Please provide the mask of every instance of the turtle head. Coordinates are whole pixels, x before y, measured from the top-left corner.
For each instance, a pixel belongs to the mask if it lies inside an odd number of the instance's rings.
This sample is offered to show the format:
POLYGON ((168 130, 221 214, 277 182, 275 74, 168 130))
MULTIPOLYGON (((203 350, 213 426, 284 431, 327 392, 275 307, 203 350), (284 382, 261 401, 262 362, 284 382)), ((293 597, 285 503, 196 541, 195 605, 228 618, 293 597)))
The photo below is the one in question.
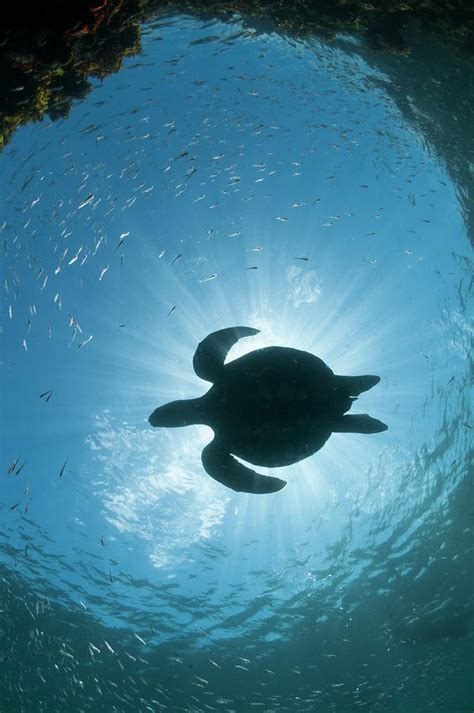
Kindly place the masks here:
POLYGON ((203 416, 202 400, 198 397, 197 399, 179 400, 171 402, 157 408, 149 417, 149 423, 155 427, 181 427, 196 424, 200 424, 205 423, 203 416))

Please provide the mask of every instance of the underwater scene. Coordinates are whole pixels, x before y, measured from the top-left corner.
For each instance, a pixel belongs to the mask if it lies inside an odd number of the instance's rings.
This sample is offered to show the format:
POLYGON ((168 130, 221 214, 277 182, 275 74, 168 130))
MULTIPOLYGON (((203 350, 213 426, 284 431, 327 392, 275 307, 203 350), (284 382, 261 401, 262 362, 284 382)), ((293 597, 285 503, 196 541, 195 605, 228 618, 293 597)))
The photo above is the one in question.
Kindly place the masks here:
MULTIPOLYGON (((291 31, 269 17, 193 12, 178 6, 140 18, 138 39, 104 73, 85 64, 81 81, 56 65, 35 96, 45 96, 41 112, 9 119, 0 156, 1 234, 0 713, 205 713, 294 712, 472 713, 474 706, 474 497, 472 481, 472 262, 474 171, 474 59, 415 23, 403 27, 403 50, 378 44, 339 25, 331 35, 291 31), (77 88, 63 99, 68 81, 77 88)), ((21 108, 34 63, 22 58, 26 79, 13 82, 4 101, 21 108)))

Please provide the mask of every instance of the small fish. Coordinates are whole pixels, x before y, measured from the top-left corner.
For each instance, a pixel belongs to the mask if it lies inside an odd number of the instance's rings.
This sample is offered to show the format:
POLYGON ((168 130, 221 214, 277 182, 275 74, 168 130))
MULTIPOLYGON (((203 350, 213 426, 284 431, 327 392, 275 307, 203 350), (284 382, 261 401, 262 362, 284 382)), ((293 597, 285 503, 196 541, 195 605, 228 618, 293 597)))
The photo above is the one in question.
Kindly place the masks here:
POLYGON ((80 349, 87 345, 93 338, 93 335, 90 335, 90 336, 78 345, 79 350, 80 349))
POLYGON ((75 328, 74 327, 73 331, 70 343, 69 343, 68 347, 70 347, 74 341, 77 334, 77 329, 75 328))
POLYGON ((135 637, 144 645, 147 645, 147 643, 144 639, 134 632, 133 632, 135 637))
POLYGON ((167 315, 168 317, 173 313, 176 308, 176 305, 174 305, 170 310, 167 315))
POLYGON ((12 507, 11 505, 10 510, 13 510, 17 508, 20 504, 18 501, 17 503, 15 503, 12 507))
POLYGON ((89 125, 80 131, 81 134, 84 135, 88 134, 96 130, 101 126, 97 124, 92 124, 90 125, 89 125))
POLYGON ((309 258, 307 257, 302 257, 294 256, 294 259, 297 260, 305 261, 309 261, 309 258))
POLYGON ((25 459, 25 461, 15 472, 16 475, 19 475, 24 467, 27 461, 25 459))
POLYGON ((99 276, 99 281, 102 280, 102 279, 109 268, 109 264, 107 264, 102 270, 99 276))
POLYGON ((236 231, 227 235, 229 236, 227 237, 236 237, 241 235, 241 231, 236 231))
POLYGON ((213 273, 208 277, 204 279, 199 281, 201 284, 204 283, 208 282, 217 278, 218 276, 218 274, 217 273, 213 273))
POLYGON ((171 266, 175 264, 182 256, 182 254, 178 254, 173 260, 170 265, 171 266))
POLYGON ((47 391, 40 394, 40 398, 42 398, 46 397, 44 402, 48 402, 53 394, 54 393, 54 389, 51 389, 47 391))
POLYGON ((61 478, 63 476, 68 459, 67 458, 60 470, 58 477, 61 478))
POLYGON ((246 267, 246 270, 258 270, 258 267, 256 266, 249 266, 251 267, 246 267))
POLYGON ((89 204, 94 200, 94 196, 93 194, 89 194, 87 198, 78 206, 78 210, 81 209, 89 204))
POLYGON ((13 461, 10 465, 8 469, 7 474, 10 474, 16 470, 14 469, 16 469, 21 457, 21 455, 13 461))
POLYGON ((106 648, 111 652, 109 653, 115 654, 115 652, 111 645, 105 640, 104 641, 106 648))
POLYGON ((283 222, 284 222, 288 221, 288 217, 282 216, 278 216, 277 215, 276 220, 283 222))

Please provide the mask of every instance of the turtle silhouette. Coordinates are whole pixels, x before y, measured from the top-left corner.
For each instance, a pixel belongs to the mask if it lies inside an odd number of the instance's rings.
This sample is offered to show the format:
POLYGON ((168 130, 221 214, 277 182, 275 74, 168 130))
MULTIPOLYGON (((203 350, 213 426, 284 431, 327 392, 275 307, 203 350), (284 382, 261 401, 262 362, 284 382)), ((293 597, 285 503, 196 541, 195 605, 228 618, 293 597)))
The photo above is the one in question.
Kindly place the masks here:
POLYGON ((388 429, 384 423, 367 415, 345 415, 358 395, 381 381, 379 376, 338 376, 319 358, 307 352, 287 347, 269 347, 256 350, 224 364, 228 351, 240 338, 258 334, 258 329, 240 326, 218 330, 210 334, 198 345, 193 361, 195 373, 203 379, 212 382, 212 387, 200 398, 174 401, 157 408, 148 419, 154 427, 177 427, 199 424, 209 425, 214 430, 214 439, 202 450, 202 465, 211 477, 233 490, 257 494, 273 493, 287 485, 285 480, 260 474, 240 462, 232 454, 255 465, 277 467, 295 463, 317 452, 333 433, 348 432, 370 434, 388 429))

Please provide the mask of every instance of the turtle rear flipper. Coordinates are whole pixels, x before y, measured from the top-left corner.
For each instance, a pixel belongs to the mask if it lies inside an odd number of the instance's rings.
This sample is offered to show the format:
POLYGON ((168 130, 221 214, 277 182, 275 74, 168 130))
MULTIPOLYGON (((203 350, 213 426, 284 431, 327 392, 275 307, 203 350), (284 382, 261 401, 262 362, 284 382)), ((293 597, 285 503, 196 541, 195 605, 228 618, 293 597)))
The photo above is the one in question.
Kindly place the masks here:
POLYGON ((248 468, 234 458, 215 438, 212 442, 203 449, 202 456, 202 463, 207 473, 213 478, 222 484, 238 492, 245 492, 253 494, 266 494, 279 491, 286 485, 286 481, 274 477, 264 476, 248 468))
POLYGON ((233 327, 219 330, 208 335, 198 346, 194 355, 193 362, 193 366, 196 374, 201 378, 210 382, 214 382, 221 372, 227 354, 231 348, 240 338, 250 336, 256 335, 260 330, 248 327, 233 327))
POLYGON ((361 414, 357 415, 346 415, 339 418, 330 426, 333 433, 361 433, 365 434, 382 432, 388 429, 387 425, 377 419, 375 419, 366 414, 361 414))
POLYGON ((349 396, 356 396, 370 389, 380 381, 380 377, 373 375, 365 375, 363 376, 336 376, 336 380, 338 389, 345 390, 349 396))

